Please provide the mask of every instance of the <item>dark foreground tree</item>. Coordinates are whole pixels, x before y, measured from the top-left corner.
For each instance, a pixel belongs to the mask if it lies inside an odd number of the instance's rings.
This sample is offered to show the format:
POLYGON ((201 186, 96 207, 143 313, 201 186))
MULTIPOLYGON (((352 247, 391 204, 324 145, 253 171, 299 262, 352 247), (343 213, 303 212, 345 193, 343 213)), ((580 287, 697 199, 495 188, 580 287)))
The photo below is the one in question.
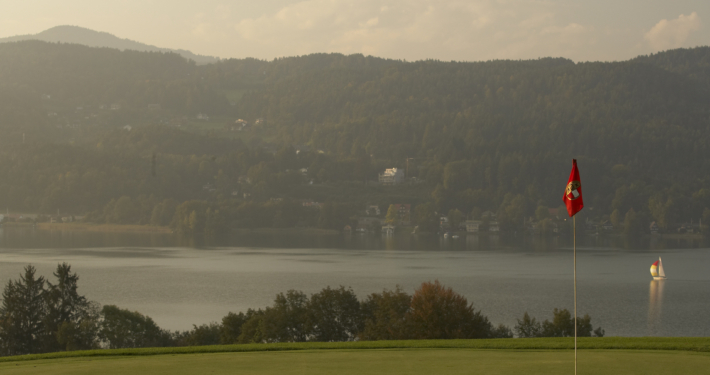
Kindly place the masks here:
POLYGON ((99 335, 100 338, 108 343, 111 349, 170 346, 171 342, 170 334, 166 331, 160 329, 151 318, 143 315, 137 312, 121 309, 114 305, 105 305, 102 310, 103 322, 99 335))
POLYGON ((252 309, 248 309, 246 314, 242 312, 238 313, 229 312, 224 318, 223 316, 220 332, 220 344, 235 344, 240 342, 239 339, 242 334, 242 326, 258 312, 252 309))
POLYGON ((520 338, 526 338, 539 337, 542 331, 541 323, 536 320, 535 318, 531 318, 526 311, 522 319, 518 319, 515 328, 514 326, 515 334, 520 338))
POLYGON ((198 326, 193 324, 193 329, 189 331, 180 332, 175 332, 172 336, 175 346, 192 346, 215 345, 220 344, 222 325, 215 322, 209 324, 205 324, 198 326))
POLYGON ((46 331, 43 321, 46 313, 45 292, 45 279, 41 277, 35 278, 36 269, 32 265, 28 265, 18 281, 9 281, 3 292, 3 303, 0 309, 0 352, 4 355, 13 355, 35 353, 41 352, 43 347, 42 343, 46 338, 46 331))
POLYGON ((302 292, 294 290, 289 290, 286 294, 280 293, 277 295, 273 306, 266 311, 261 322, 261 331, 266 342, 303 342, 307 340, 309 336, 308 315, 308 308, 309 300, 306 294, 302 292))
MULTIPOLYGON (((237 342, 240 343, 262 343, 266 341, 262 332, 262 321, 264 316, 266 312, 260 309, 255 311, 253 309, 251 315, 244 323, 241 327, 241 333, 238 337, 237 342)), ((268 306, 266 310, 270 309, 268 306)))
POLYGON ((411 302, 411 307, 406 315, 407 337, 411 339, 439 339, 484 338, 490 337, 494 328, 485 316, 479 311, 475 311, 472 304, 468 303, 467 299, 449 288, 442 286, 437 279, 434 283, 428 282, 423 283, 420 288, 416 290, 411 302))
POLYGON ((98 337, 101 326, 100 305, 95 302, 86 302, 77 313, 74 320, 64 321, 60 325, 56 334, 56 340, 59 345, 59 349, 68 351, 77 350, 86 350, 99 348, 99 342, 98 337))
POLYGON ((361 329, 360 303, 352 289, 341 286, 337 289, 332 289, 328 287, 317 293, 311 296, 308 309, 310 330, 313 336, 313 341, 348 341, 353 340, 361 329))
MULTIPOLYGON (((568 309, 559 309, 555 308, 553 311, 553 321, 546 320, 540 324, 535 318, 531 318, 526 311, 522 320, 518 318, 518 323, 515 328, 516 333, 520 338, 531 337, 572 337, 575 333, 575 328, 574 319, 568 309)), ((577 317, 577 333, 578 337, 604 337, 605 331, 600 327, 594 330, 591 323, 591 318, 587 313, 583 317, 577 317)))
POLYGON ((411 300, 412 297, 406 293, 398 286, 394 291, 384 289, 382 293, 374 293, 368 296, 366 300, 361 304, 364 321, 364 330, 360 333, 359 338, 363 340, 392 340, 404 338, 406 333, 405 317, 410 308, 411 300))
MULTIPOLYGON (((84 319, 97 320, 96 314, 93 314, 85 297, 78 294, 78 275, 71 272, 71 266, 66 263, 58 264, 56 271, 52 274, 58 279, 55 285, 49 282, 46 294, 47 308, 47 313, 44 319, 46 329, 49 335, 55 337, 64 325, 63 341, 73 347, 77 346, 83 348, 87 345, 91 348, 92 344, 78 344, 83 341, 77 337, 71 338, 67 335, 79 334, 80 328, 89 329, 96 323, 81 324, 84 319)), ((65 344, 63 348, 58 340, 47 339, 45 351, 67 350, 65 344)))

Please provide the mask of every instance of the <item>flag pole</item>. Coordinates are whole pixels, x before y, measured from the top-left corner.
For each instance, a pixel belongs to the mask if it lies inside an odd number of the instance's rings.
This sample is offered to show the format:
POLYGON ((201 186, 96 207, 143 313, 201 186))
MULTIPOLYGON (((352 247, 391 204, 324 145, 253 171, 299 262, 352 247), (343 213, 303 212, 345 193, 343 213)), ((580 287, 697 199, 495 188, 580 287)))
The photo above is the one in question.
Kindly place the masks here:
POLYGON ((575 353, 575 375, 577 374, 577 294, 576 263, 576 214, 573 218, 573 250, 574 256, 573 254, 574 264, 574 313, 575 335, 574 341, 575 353))

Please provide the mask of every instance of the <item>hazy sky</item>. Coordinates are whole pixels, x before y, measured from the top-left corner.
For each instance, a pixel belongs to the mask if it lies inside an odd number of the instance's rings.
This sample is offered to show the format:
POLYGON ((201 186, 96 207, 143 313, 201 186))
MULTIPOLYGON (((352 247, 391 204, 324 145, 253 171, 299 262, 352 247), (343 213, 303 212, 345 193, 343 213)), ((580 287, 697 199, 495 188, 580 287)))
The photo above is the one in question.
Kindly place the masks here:
POLYGON ((234 1, 209 0, 193 1, 167 0, 0 0, 0 37, 37 33, 56 25, 76 25, 161 47, 186 49, 196 53, 224 57, 253 57, 265 59, 321 52, 361 53, 383 57, 411 60, 427 59, 475 61, 493 59, 526 59, 550 56, 568 57, 576 61, 601 60, 624 60, 635 56, 672 48, 710 45, 710 0, 435 0, 268 0, 234 1))

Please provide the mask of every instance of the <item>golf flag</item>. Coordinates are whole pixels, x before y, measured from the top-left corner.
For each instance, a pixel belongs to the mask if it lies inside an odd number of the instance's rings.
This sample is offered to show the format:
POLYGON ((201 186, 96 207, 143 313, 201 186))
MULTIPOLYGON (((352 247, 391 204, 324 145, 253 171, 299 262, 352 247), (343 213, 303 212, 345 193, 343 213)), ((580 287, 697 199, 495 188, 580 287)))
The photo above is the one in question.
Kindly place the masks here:
POLYGON ((576 159, 573 159, 573 167, 564 193, 563 200, 567 208, 568 213, 570 217, 581 211, 584 206, 583 202, 581 184, 576 159))

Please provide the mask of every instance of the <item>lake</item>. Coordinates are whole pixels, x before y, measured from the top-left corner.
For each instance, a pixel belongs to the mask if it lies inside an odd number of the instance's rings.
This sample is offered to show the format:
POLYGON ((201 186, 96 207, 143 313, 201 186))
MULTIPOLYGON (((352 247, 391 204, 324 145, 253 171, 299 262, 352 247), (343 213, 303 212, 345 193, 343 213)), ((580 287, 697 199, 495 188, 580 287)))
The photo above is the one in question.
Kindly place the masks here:
MULTIPOLYGON (((67 262, 80 277, 79 292, 91 300, 138 311, 153 318, 163 329, 182 330, 220 319, 228 313, 271 305, 277 293, 293 289, 314 293, 327 286, 350 286, 362 300, 367 294, 401 286, 410 295, 422 282, 437 280, 465 296, 495 324, 502 323, 513 327, 526 311, 538 320, 551 319, 553 308, 573 308, 573 263, 571 238, 544 238, 524 236, 465 236, 455 239, 409 234, 390 237, 367 235, 321 235, 305 236, 250 234, 214 241, 201 239, 184 241, 172 235, 46 231, 25 227, 0 228, 0 282, 18 278, 25 265, 34 264, 39 274, 51 279, 57 263, 67 262)), ((710 336, 710 276, 707 269, 710 264, 710 250, 703 240, 629 239, 578 235, 577 258, 579 315, 590 314, 594 328, 601 325, 609 336, 710 336), (652 282, 648 267, 661 256, 669 280, 652 282)))

